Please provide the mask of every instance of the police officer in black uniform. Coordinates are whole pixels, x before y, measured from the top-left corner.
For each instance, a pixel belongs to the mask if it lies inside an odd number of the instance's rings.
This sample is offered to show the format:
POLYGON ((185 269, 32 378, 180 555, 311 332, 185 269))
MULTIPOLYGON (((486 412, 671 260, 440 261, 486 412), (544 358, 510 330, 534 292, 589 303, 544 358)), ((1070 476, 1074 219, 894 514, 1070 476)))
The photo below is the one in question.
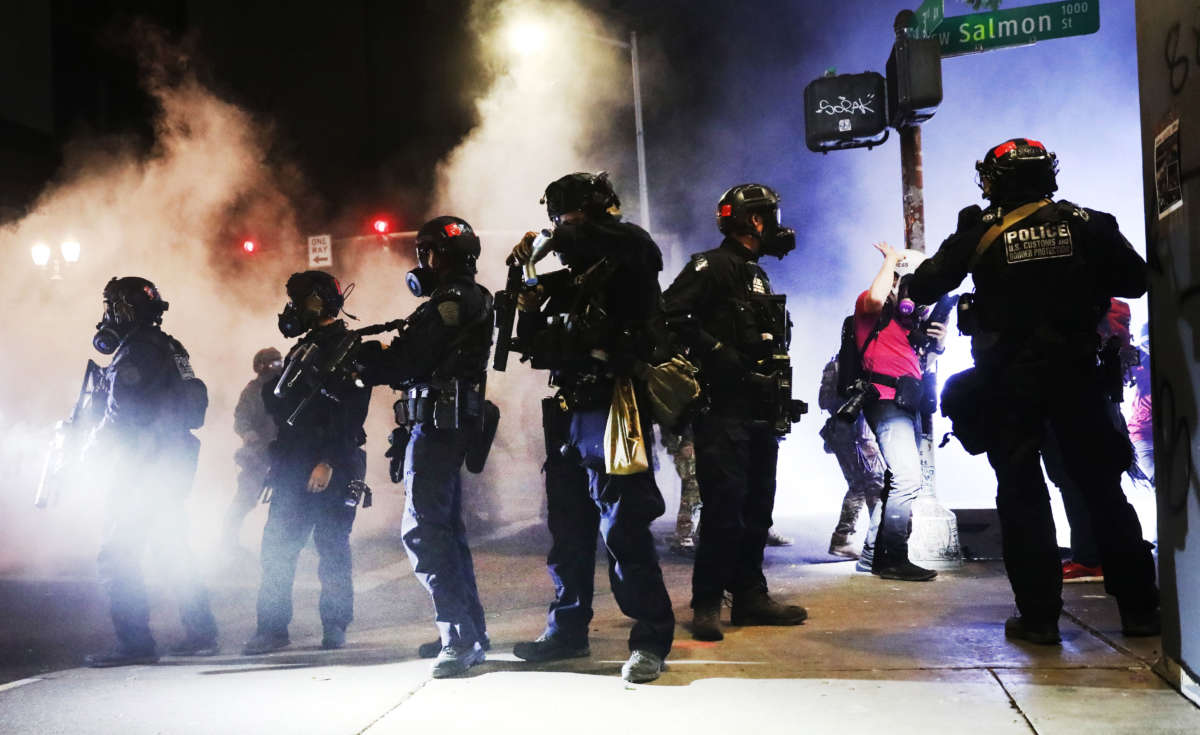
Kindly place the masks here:
POLYGON ((175 564, 185 638, 168 650, 173 655, 214 655, 217 651, 217 629, 205 588, 191 564, 183 504, 196 470, 200 442, 190 432, 202 425, 207 405, 207 390, 192 372, 188 353, 181 343, 159 328, 168 306, 153 283, 141 277, 112 278, 103 291, 104 314, 92 344, 100 352, 114 357, 104 370, 97 397, 104 399, 104 413, 84 451, 89 477, 101 478, 106 490, 105 528, 99 559, 100 580, 109 595, 117 645, 111 652, 86 657, 92 668, 151 663, 159 660, 149 626, 149 606, 140 563, 152 526, 168 523, 161 538, 173 547, 159 556, 175 564))
POLYGON ((331 369, 353 336, 338 316, 345 300, 335 277, 319 270, 292 274, 285 285, 289 301, 279 316, 279 329, 286 338, 303 336, 287 355, 279 383, 263 386, 264 405, 275 421, 279 432, 270 449, 271 465, 266 482, 270 506, 261 546, 262 579, 257 602, 257 631, 242 650, 247 656, 266 653, 289 645, 288 626, 292 618, 292 591, 298 554, 311 534, 320 558, 318 573, 321 584, 319 608, 323 628, 322 649, 343 648, 346 628, 353 618, 353 595, 349 536, 356 513, 357 498, 354 483, 365 475, 364 430, 370 392, 361 382, 349 379, 344 371, 331 369))
MULTIPOLYGON (((530 662, 589 656, 588 634, 591 618, 597 531, 602 534, 609 558, 609 581, 622 612, 635 620, 629 639, 630 657, 621 671, 627 681, 642 682, 657 679, 673 642, 674 618, 649 526, 666 508, 650 470, 621 475, 606 473, 604 444, 606 422, 613 399, 615 378, 631 376, 636 361, 647 359, 647 322, 659 313, 660 292, 656 276, 663 264, 658 247, 643 229, 617 219, 619 201, 605 174, 573 173, 550 183, 543 199, 555 228, 549 244, 567 268, 541 277, 537 292, 523 295, 516 331, 535 368, 549 368, 556 395, 542 402, 547 440, 546 486, 552 546, 546 562, 557 593, 548 613, 546 629, 536 641, 517 643, 513 654, 530 662)), ((535 235, 529 232, 511 255, 518 262, 528 262, 535 235)), ((648 411, 641 410, 643 438, 653 436, 648 411)))
POLYGON ((697 474, 702 502, 699 540, 692 581, 693 637, 702 640, 722 640, 719 613, 725 591, 733 596, 731 622, 735 625, 798 625, 808 617, 803 607, 778 603, 770 598, 762 569, 764 548, 772 522, 779 436, 772 420, 771 377, 765 358, 788 350, 789 322, 780 297, 773 297, 767 274, 757 262, 763 254, 781 258, 795 247, 795 231, 779 226, 779 195, 767 186, 752 183, 732 187, 718 201, 717 226, 725 238, 718 248, 696 254, 664 294, 665 309, 691 359, 699 364, 709 407, 694 423, 697 474))
POLYGON ((1117 598, 1125 635, 1156 635, 1159 630, 1158 599, 1153 561, 1136 515, 1121 490, 1120 477, 1131 459, 1129 441, 1114 428, 1106 412, 1106 396, 1097 363, 1097 325, 1114 296, 1136 298, 1146 291, 1146 264, 1122 235, 1113 216, 1050 198, 1056 189, 1057 158, 1039 142, 1019 137, 992 148, 976 166, 987 209, 971 205, 960 212, 957 231, 917 270, 908 286, 911 299, 930 304, 972 274, 976 290, 959 319, 960 329, 972 335, 975 371, 949 379, 942 405, 967 447, 985 451, 998 477, 997 506, 1001 522, 1004 560, 1020 614, 1005 621, 1006 636, 1043 644, 1058 643, 1062 577, 1053 521, 1039 457, 1047 424, 1059 439, 1066 471, 1085 494, 1105 572, 1106 590, 1117 598))
POLYGON ((480 239, 464 219, 442 215, 421 226, 416 239, 418 266, 408 273, 407 283, 414 296, 428 299, 409 316, 404 331, 382 352, 372 381, 385 382, 405 392, 396 405, 398 428, 393 434, 393 480, 399 481, 402 471, 407 491, 402 537, 416 576, 431 594, 440 639, 432 673, 435 678, 455 676, 484 660, 489 641, 462 517, 462 490, 460 472, 472 443, 480 440, 484 420, 486 373, 493 332, 493 296, 475 281, 476 261, 481 251, 480 239))

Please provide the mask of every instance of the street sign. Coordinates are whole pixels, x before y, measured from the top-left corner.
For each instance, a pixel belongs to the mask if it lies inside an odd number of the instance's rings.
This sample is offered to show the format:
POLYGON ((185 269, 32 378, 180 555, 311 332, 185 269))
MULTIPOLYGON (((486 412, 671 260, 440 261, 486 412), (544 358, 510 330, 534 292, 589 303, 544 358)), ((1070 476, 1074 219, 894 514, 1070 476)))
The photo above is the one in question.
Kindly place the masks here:
MULTIPOLYGON (((1099 0, 1063 0, 1056 2, 943 18, 936 26, 922 25, 915 20, 910 27, 913 36, 926 32, 939 40, 943 57, 967 54, 1008 47, 1032 44, 1043 40, 1095 33, 1100 27, 1099 0)), ((932 4, 932 0, 926 0, 921 9, 932 4)))
POLYGON ((326 268, 332 266, 332 237, 328 234, 312 236, 308 237, 308 264, 310 268, 326 268))
POLYGON ((921 39, 931 37, 944 18, 944 0, 925 0, 915 12, 909 27, 911 37, 921 39))

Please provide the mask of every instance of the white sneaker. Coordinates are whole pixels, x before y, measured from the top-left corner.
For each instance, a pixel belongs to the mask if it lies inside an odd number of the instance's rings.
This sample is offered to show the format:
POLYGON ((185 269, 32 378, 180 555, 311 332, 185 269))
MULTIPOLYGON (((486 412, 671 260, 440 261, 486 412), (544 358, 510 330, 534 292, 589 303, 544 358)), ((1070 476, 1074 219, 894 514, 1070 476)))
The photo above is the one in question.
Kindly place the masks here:
POLYGON ((466 645, 448 645, 443 647, 432 665, 431 673, 433 678, 447 678, 460 675, 468 671, 470 667, 485 661, 486 657, 483 649, 476 644, 466 645))
POLYGON ((643 650, 634 650, 627 662, 622 667, 622 678, 626 681, 632 683, 644 683, 656 680, 666 668, 666 664, 663 658, 651 652, 643 650))

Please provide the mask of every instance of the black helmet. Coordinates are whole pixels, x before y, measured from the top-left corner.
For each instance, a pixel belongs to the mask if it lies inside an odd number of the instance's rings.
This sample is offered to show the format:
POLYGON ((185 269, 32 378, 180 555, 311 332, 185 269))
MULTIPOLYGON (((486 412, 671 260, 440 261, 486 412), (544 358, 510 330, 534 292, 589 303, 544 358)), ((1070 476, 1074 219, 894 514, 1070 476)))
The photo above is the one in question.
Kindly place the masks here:
POLYGON ((582 211, 590 217, 599 216, 614 209, 619 209, 620 201, 609 180, 607 172, 602 171, 596 174, 585 172, 578 172, 561 177, 548 185, 540 202, 547 206, 547 213, 552 222, 558 225, 560 216, 575 211, 582 211))
POLYGON ((476 260, 481 252, 480 240, 471 226, 463 219, 453 216, 439 216, 424 224, 417 233, 416 242, 418 261, 421 265, 438 270, 465 266, 474 272, 476 260), (428 257, 431 252, 436 256, 432 261, 428 257))
POLYGON ((169 304, 163 300, 156 286, 149 280, 139 277, 113 277, 104 288, 103 297, 107 314, 113 315, 109 321, 116 324, 125 323, 161 323, 162 315, 168 308, 169 304))
POLYGON ((286 284, 286 291, 289 301, 278 316, 278 328, 285 337, 297 337, 314 328, 320 319, 336 317, 341 310, 344 303, 344 295, 337 280, 331 275, 323 271, 311 270, 292 274, 286 284), (313 293, 319 298, 321 305, 318 311, 307 308, 306 301, 313 293))
POLYGON ((723 194, 719 200, 717 210, 717 225, 720 232, 725 235, 754 234, 756 231, 750 220, 752 214, 760 214, 765 221, 780 222, 779 202, 781 198, 775 191, 764 185, 749 183, 732 187, 723 194))
POLYGON ((452 216, 439 216, 425 223, 417 233, 416 244, 418 265, 406 274, 406 284, 416 297, 429 297, 447 274, 456 272, 472 274, 476 273, 476 261, 481 252, 480 240, 470 225, 463 219, 452 216))
POLYGON ((267 347, 256 352, 253 358, 253 369, 256 374, 262 374, 274 365, 279 365, 282 361, 282 356, 279 350, 273 347, 267 347))
POLYGON ((285 288, 290 301, 298 307, 302 307, 305 300, 309 295, 315 293, 322 302, 320 317, 336 317, 344 304, 344 297, 339 282, 330 274, 324 271, 310 270, 292 274, 287 281, 285 288))
POLYGON ((976 163, 977 181, 985 197, 992 201, 1010 201, 1048 196, 1058 189, 1056 178, 1058 163, 1056 155, 1048 151, 1040 141, 1023 138, 1014 138, 990 149, 982 160, 976 163))
POLYGON ((127 335, 138 325, 160 325, 163 314, 170 306, 162 298, 156 286, 149 280, 139 277, 112 277, 103 290, 104 312, 101 320, 96 326, 97 332, 93 339, 93 346, 103 354, 112 354, 127 335))
POLYGON ((719 232, 729 237, 750 235, 758 239, 760 254, 773 256, 781 259, 795 248, 795 231, 781 226, 780 197, 775 191, 765 185, 750 183, 736 186, 726 191, 719 200, 716 215, 719 232), (760 233, 754 226, 750 218, 757 213, 763 220, 763 227, 760 233))

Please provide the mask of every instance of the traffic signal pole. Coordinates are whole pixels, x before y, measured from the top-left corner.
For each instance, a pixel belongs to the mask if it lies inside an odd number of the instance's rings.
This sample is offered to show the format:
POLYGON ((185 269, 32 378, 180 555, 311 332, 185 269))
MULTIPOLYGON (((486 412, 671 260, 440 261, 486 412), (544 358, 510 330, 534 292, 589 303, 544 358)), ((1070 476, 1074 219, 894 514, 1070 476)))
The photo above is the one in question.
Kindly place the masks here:
MULTIPOLYGON (((912 561, 944 567, 961 565, 962 561, 956 516, 938 500, 936 493, 936 476, 931 414, 921 416, 921 429, 918 442, 922 474, 922 483, 917 499, 913 502, 908 555, 912 561)), ((906 248, 925 252, 925 228, 921 128, 919 124, 904 124, 899 129, 901 162, 902 198, 906 248)), ((907 35, 913 12, 904 9, 895 18, 894 31, 898 39, 907 35)), ((936 372, 936 357, 927 353, 921 360, 922 372, 936 372)))
POLYGON ((899 129, 901 160, 903 210, 905 226, 905 248, 925 252, 925 235, 921 132, 920 125, 907 125, 899 129))

